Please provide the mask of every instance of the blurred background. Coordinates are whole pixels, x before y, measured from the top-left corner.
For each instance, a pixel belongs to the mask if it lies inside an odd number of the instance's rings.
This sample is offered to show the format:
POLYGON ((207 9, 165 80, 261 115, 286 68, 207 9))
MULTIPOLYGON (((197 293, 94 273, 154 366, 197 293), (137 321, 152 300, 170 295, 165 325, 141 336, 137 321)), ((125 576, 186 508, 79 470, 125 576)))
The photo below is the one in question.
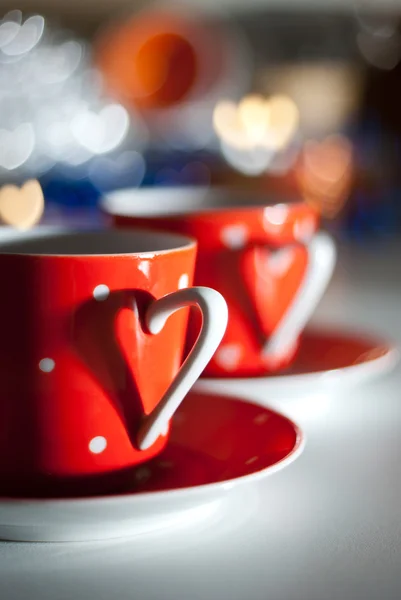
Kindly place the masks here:
POLYGON ((50 220, 76 214, 96 219, 98 200, 104 192, 119 187, 221 185, 243 189, 245 193, 265 192, 279 202, 282 195, 305 199, 320 211, 326 225, 337 237, 362 242, 393 240, 401 231, 401 180, 400 157, 401 131, 401 3, 397 0, 204 0, 170 3, 143 3, 130 0, 10 0, 0 3, 0 183, 21 183, 31 177, 40 179, 47 199, 46 218, 50 220))

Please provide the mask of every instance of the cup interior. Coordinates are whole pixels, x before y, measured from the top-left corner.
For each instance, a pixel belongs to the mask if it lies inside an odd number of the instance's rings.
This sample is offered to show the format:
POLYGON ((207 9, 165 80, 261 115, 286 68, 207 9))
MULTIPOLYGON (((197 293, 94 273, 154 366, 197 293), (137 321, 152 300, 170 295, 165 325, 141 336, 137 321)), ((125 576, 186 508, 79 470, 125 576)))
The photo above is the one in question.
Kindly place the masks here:
POLYGON ((195 241, 188 237, 177 234, 156 232, 143 230, 132 230, 126 231, 87 231, 83 232, 69 231, 55 235, 54 233, 33 235, 28 239, 17 239, 0 244, 0 254, 32 255, 37 256, 43 255, 50 256, 90 256, 146 254, 169 252, 186 248, 190 248, 195 245, 195 241))
POLYGON ((106 213, 113 215, 143 217, 156 217, 186 215, 205 212, 228 211, 235 209, 245 209, 260 208, 280 204, 296 204, 294 200, 290 198, 279 199, 267 194, 255 194, 251 192, 244 192, 229 190, 223 188, 189 187, 147 188, 129 188, 117 190, 109 193, 102 199, 101 206, 106 213))

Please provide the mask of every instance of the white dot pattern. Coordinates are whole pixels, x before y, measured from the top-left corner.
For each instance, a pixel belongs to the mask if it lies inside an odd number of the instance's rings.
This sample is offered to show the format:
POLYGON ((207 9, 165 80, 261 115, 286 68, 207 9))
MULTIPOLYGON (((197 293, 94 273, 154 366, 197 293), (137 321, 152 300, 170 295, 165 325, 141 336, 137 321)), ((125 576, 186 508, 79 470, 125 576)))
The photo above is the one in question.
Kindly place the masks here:
POLYGON ((227 371, 234 370, 237 366, 242 356, 242 347, 238 344, 226 344, 218 349, 215 355, 215 359, 216 363, 227 371))
POLYGON ((239 249, 244 247, 247 242, 249 236, 247 227, 243 224, 235 224, 224 227, 221 233, 221 240, 226 247, 233 249, 239 249))
POLYGON ((92 438, 89 443, 89 450, 94 454, 99 454, 103 452, 106 448, 107 446, 107 441, 105 437, 101 436, 97 436, 93 438, 92 438))
POLYGON ((52 371, 55 367, 55 362, 53 359, 49 358, 42 358, 39 363, 39 367, 42 372, 48 373, 52 371))
POLYGON ((189 278, 187 274, 183 274, 179 279, 178 286, 179 289, 183 289, 188 287, 189 283, 189 278))
POLYGON ((107 299, 110 293, 110 290, 108 286, 104 284, 99 284, 94 288, 93 293, 93 297, 98 301, 103 301, 107 299))
POLYGON ((285 222, 288 217, 290 210, 285 204, 279 204, 274 206, 265 208, 264 211, 265 226, 267 230, 270 226, 282 226, 285 222))

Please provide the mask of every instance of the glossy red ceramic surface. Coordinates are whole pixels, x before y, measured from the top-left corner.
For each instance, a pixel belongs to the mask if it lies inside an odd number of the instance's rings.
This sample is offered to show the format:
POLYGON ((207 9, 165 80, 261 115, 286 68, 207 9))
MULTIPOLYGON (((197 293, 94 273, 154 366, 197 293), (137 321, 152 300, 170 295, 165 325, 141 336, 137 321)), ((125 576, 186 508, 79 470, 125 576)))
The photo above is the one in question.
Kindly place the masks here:
POLYGON ((41 256, 0 254, 0 269, 5 283, 0 298, 0 311, 2 319, 0 351, 0 476, 3 486, 22 485, 28 489, 32 482, 73 478, 115 473, 151 458, 163 448, 167 438, 163 436, 147 450, 140 452, 135 443, 135 431, 143 415, 151 412, 175 376, 181 364, 189 309, 179 310, 170 317, 159 335, 150 335, 142 321, 145 311, 151 301, 192 283, 196 248, 189 239, 188 244, 177 250, 140 254, 41 256))
MULTIPOLYGON (((148 217, 113 215, 113 222, 118 227, 149 227, 188 234, 196 238, 199 246, 195 276, 195 284, 209 286, 220 291, 226 300, 229 308, 229 323, 221 345, 205 371, 206 376, 248 376, 263 375, 281 370, 290 364, 296 352, 297 343, 280 357, 265 357, 263 347, 291 305, 303 281, 307 264, 307 250, 305 244, 311 240, 319 225, 318 214, 305 203, 288 203, 268 206, 197 211, 170 216, 148 217)), ((196 316, 191 319, 189 340, 191 344, 199 327, 196 316)))
POLYGON ((395 345, 359 334, 340 332, 328 329, 306 329, 301 337, 299 349, 295 360, 289 369, 281 375, 303 375, 317 373, 328 373, 333 370, 346 369, 359 365, 364 365, 368 367, 370 363, 396 352, 395 345))
MULTIPOLYGON (((276 468, 298 452, 302 444, 302 434, 292 421, 281 415, 264 407, 240 400, 209 393, 190 392, 173 418, 170 437, 162 453, 144 465, 141 465, 130 471, 122 485, 108 489, 111 494, 126 494, 163 491, 221 483, 250 476, 266 470, 276 468)), ((92 490, 89 484, 86 490, 87 495, 96 494, 96 486, 92 490)))

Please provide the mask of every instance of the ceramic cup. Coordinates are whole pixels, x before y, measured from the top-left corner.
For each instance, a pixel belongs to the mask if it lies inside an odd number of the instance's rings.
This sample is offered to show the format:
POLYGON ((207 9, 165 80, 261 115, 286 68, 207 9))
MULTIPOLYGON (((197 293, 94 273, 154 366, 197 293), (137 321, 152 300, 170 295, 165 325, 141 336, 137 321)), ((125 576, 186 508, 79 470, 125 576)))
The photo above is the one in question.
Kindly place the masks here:
POLYGON ((0 353, 0 490, 39 490, 41 485, 82 485, 91 477, 92 483, 98 476, 100 482, 118 481, 118 475, 158 454, 166 445, 169 429, 169 420, 214 353, 224 333, 227 320, 227 305, 219 293, 206 287, 191 287, 195 262, 196 242, 182 235, 143 231, 103 231, 44 235, 0 244, 0 269, 4 283, 0 299, 0 311, 2 318, 0 353), (182 365, 189 306, 196 306, 202 317, 202 331, 182 365))
MULTIPOLYGON (((289 366, 295 357, 299 342, 300 335, 327 287, 335 264, 335 245, 327 234, 318 231, 320 219, 314 209, 304 202, 276 201, 264 196, 253 198, 222 190, 210 190, 202 188, 132 189, 113 191, 102 200, 102 207, 117 228, 149 227, 188 234, 196 238, 199 246, 195 277, 196 284, 211 286, 220 291, 227 301, 229 309, 229 323, 222 342, 203 374, 212 377, 259 376, 277 372, 289 366)), ((199 327, 196 317, 191 319, 189 337, 191 343, 199 327)))

